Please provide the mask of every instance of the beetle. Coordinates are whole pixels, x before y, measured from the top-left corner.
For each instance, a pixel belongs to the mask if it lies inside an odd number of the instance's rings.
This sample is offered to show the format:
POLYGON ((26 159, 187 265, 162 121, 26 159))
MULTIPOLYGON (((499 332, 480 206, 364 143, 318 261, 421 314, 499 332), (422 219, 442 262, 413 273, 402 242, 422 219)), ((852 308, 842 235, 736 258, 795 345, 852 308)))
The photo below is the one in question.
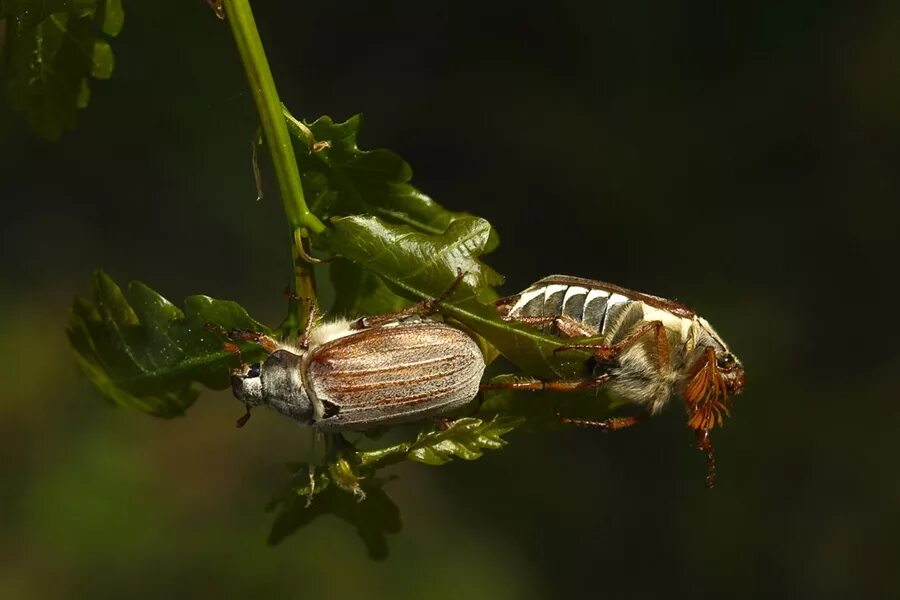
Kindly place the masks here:
MULTIPOLYGON (((483 389, 495 388, 570 390, 603 387, 614 395, 645 408, 644 416, 656 414, 675 396, 682 395, 688 414, 688 426, 696 432, 699 447, 706 452, 708 464, 707 486, 713 487, 715 479, 715 463, 709 432, 729 415, 730 398, 743 390, 745 379, 743 366, 709 322, 684 304, 599 281, 564 275, 552 275, 536 282, 521 292, 495 302, 501 318, 515 321, 566 337, 592 337, 600 340, 596 343, 574 343, 562 346, 556 350, 587 349, 593 353, 592 371, 582 379, 574 381, 526 381, 484 385, 483 389)), ((621 429, 638 423, 643 417, 615 417, 600 421, 566 418, 558 414, 560 422, 612 430, 621 429)))
MULTIPOLYGON (((231 373, 232 394, 247 406, 247 413, 237 421, 240 427, 249 419, 250 407, 264 404, 291 418, 326 432, 361 430, 376 426, 412 421, 444 413, 467 404, 477 395, 485 361, 477 344, 464 332, 426 316, 440 300, 431 300, 406 310, 379 316, 337 320, 309 326, 297 345, 283 344, 261 333, 241 330, 224 331, 214 326, 209 327, 228 337, 227 348, 239 352, 235 341, 255 341, 269 354, 261 364, 242 365, 231 373)), ((312 306, 308 323, 314 324, 315 310, 312 306)))

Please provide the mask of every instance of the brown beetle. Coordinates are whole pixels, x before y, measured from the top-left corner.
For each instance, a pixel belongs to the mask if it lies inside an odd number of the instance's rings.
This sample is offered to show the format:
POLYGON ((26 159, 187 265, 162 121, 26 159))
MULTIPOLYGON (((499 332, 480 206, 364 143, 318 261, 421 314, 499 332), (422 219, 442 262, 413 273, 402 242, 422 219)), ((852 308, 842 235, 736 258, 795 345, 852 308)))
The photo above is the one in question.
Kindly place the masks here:
MULTIPOLYGON (((477 395, 485 361, 477 344, 462 331, 427 317, 443 299, 449 296, 462 279, 461 272, 453 285, 441 298, 425 301, 411 308, 391 314, 315 324, 315 308, 311 307, 308 321, 310 325, 297 345, 282 344, 265 335, 247 331, 226 331, 209 326, 232 340, 249 340, 260 344, 270 355, 260 364, 242 365, 231 374, 233 395, 247 406, 247 412, 237 423, 241 427, 249 417, 251 406, 266 404, 287 416, 324 431, 359 430, 375 426, 412 421, 444 413, 467 404, 477 395)), ((225 347, 238 352, 235 343, 228 342, 225 347)))

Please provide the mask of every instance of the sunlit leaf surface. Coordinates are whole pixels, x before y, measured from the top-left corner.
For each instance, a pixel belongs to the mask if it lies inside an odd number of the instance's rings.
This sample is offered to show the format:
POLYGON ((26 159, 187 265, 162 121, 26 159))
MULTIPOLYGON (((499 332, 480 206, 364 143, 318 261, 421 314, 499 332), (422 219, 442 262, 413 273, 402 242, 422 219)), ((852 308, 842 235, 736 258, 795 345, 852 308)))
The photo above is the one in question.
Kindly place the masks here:
MULTIPOLYGON (((309 124, 302 123, 285 110, 289 130, 297 144, 297 156, 304 188, 310 208, 321 218, 359 214, 373 214, 390 223, 408 225, 415 230, 436 235, 442 234, 453 221, 471 215, 446 209, 411 184, 412 170, 409 164, 394 152, 386 149, 363 150, 358 147, 357 140, 362 116, 356 115, 342 123, 335 123, 329 116, 323 116, 309 124)), ((483 251, 487 253, 495 249, 499 242, 496 231, 491 230, 483 251)))
POLYGON ((269 538, 269 543, 276 544, 320 515, 333 514, 353 525, 373 558, 383 558, 387 555, 386 534, 398 532, 401 526, 399 510, 383 489, 385 481, 374 475, 379 468, 407 460, 439 467, 456 457, 470 461, 480 458, 485 450, 498 450, 507 443, 502 437, 522 423, 524 419, 496 416, 489 420, 468 417, 449 422, 445 428, 433 427, 420 433, 414 440, 371 451, 360 451, 338 439, 344 446, 332 456, 326 464, 315 469, 306 464, 291 465, 295 473, 287 486, 270 503, 269 510, 278 510, 269 538))
POLYGON ((490 226, 485 220, 474 217, 464 217, 454 220, 441 235, 419 232, 406 225, 393 225, 373 216, 355 216, 332 219, 333 232, 328 236, 328 242, 333 250, 379 276, 408 297, 422 299, 439 298, 451 287, 459 271, 465 274, 461 285, 439 308, 445 316, 456 320, 485 338, 512 362, 530 374, 547 377, 566 376, 582 372, 585 359, 577 353, 553 354, 560 344, 558 339, 524 326, 501 320, 491 302, 496 296, 491 287, 502 282, 502 277, 480 260, 490 236, 490 226))

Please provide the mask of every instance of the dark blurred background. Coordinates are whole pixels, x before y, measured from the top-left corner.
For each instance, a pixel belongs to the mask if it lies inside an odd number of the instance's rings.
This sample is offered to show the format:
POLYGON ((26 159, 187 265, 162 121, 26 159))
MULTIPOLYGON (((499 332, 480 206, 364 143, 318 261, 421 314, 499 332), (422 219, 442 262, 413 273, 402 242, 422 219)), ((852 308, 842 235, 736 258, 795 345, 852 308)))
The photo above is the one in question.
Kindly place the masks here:
POLYGON ((405 464, 387 489, 401 509, 405 529, 389 539, 391 556, 372 563, 351 527, 328 516, 274 548, 263 545, 271 519, 261 508, 286 476, 282 464, 307 452, 310 433, 264 410, 242 431, 232 427, 242 408, 226 393, 205 393, 186 418, 167 422, 107 406, 78 373, 63 333, 73 295, 87 295, 89 270, 100 265, 118 280, 141 279, 175 301, 194 292, 235 299, 270 324, 282 317, 288 244, 275 188, 256 204, 248 158, 256 115, 227 25, 217 20, 202 0, 127 4, 126 26, 114 44, 117 65, 113 80, 93 83, 91 103, 75 130, 53 145, 36 138, 5 102, 0 105, 0 253, 0 345, 5 362, 0 408, 0 598, 161 596, 207 593, 321 597, 537 598, 580 594, 607 597, 898 597, 897 540, 900 529, 900 352, 897 347, 896 207, 900 179, 900 3, 757 2, 727 8, 715 2, 559 2, 532 6, 485 3, 256 2, 257 18, 284 101, 299 116, 365 114, 361 145, 392 148, 412 163, 416 185, 447 206, 485 216, 500 230, 502 245, 489 262, 507 276, 507 293, 555 271, 596 278, 688 302, 714 323, 746 364, 748 383, 726 428, 718 434, 719 486, 710 493, 703 487, 704 465, 677 405, 645 426, 612 436, 578 429, 511 435, 508 449, 440 468, 405 464))

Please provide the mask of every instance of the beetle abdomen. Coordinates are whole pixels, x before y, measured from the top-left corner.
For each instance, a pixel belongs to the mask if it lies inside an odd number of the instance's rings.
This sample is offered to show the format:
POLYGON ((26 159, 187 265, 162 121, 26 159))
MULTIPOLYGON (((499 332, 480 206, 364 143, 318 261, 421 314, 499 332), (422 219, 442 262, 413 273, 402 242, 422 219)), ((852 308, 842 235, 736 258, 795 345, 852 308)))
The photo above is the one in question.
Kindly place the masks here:
MULTIPOLYGON (((597 334, 602 335, 634 304, 634 300, 622 294, 601 289, 562 283, 545 283, 541 281, 508 300, 506 316, 515 319, 526 317, 566 317, 584 326, 597 334)), ((552 324, 548 322, 547 329, 552 324)))
POLYGON ((331 341, 313 350, 307 366, 307 380, 317 400, 336 406, 336 413, 316 423, 322 429, 353 428, 415 420, 454 409, 467 403, 475 397, 485 365, 480 351, 475 342, 461 331, 438 322, 424 321, 370 329, 331 341))

